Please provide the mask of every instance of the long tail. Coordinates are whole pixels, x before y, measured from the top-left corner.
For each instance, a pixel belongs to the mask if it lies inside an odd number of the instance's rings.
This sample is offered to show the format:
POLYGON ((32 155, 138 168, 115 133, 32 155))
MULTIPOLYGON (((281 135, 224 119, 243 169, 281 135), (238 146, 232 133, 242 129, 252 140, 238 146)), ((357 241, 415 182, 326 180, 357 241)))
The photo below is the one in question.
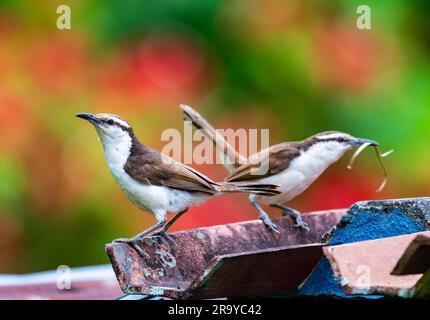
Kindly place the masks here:
POLYGON ((234 171, 235 168, 246 162, 246 158, 235 150, 227 141, 207 120, 191 107, 187 105, 181 104, 180 107, 183 112, 183 118, 187 121, 191 121, 195 129, 201 130, 204 135, 214 143, 215 147, 221 151, 227 159, 229 161, 223 161, 223 164, 230 173, 234 171))
POLYGON ((249 193, 257 195, 272 196, 280 194, 279 186, 270 184, 246 183, 233 183, 227 182, 225 183, 220 183, 219 187, 217 188, 219 192, 225 193, 236 192, 249 193))

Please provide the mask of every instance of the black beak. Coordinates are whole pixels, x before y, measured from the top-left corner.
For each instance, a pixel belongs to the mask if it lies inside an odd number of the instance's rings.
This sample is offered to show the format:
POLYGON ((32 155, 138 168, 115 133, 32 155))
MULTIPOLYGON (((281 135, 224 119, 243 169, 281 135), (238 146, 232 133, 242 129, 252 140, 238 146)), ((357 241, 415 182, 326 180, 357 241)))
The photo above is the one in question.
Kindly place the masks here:
POLYGON ((77 117, 81 118, 90 122, 94 124, 96 124, 100 121, 92 114, 86 113, 77 113, 76 116, 77 117))
POLYGON ((370 146, 379 146, 379 143, 373 140, 360 138, 357 138, 350 140, 350 145, 354 147, 357 147, 362 145, 369 142, 370 146))

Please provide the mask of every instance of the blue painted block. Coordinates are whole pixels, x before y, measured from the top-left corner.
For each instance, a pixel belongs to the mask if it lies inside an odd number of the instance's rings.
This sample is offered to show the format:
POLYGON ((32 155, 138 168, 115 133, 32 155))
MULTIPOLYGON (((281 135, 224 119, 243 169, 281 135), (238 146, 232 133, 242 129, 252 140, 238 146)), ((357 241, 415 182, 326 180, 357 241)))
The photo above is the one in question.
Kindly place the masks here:
MULTIPOLYGON (((395 236, 430 230, 430 198, 414 198, 408 199, 369 201, 359 202, 352 206, 342 218, 338 225, 328 232, 324 237, 323 241, 328 244, 342 244, 395 236)), ((299 293, 306 295, 332 295, 342 297, 355 297, 352 295, 345 295, 335 279, 334 275, 327 259, 324 256, 321 261, 314 270, 302 286, 299 293)), ((381 297, 379 296, 365 296, 371 298, 381 297)))

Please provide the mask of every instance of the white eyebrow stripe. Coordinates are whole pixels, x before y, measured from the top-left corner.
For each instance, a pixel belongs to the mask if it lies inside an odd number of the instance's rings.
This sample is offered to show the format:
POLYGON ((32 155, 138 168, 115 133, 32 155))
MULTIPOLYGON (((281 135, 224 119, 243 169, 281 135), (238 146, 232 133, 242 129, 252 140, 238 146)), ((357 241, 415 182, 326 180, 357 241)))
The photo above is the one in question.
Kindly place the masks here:
POLYGON ((329 134, 321 136, 317 136, 316 138, 320 140, 324 140, 331 139, 341 138, 346 136, 345 134, 337 133, 331 133, 333 134, 329 134))
POLYGON ((123 120, 121 119, 116 118, 116 119, 113 120, 115 121, 124 127, 129 128, 130 128, 129 124, 123 120))
POLYGON ((100 114, 101 118, 104 119, 108 120, 112 120, 118 124, 124 127, 129 128, 130 128, 130 125, 125 121, 115 116, 107 114, 100 114))

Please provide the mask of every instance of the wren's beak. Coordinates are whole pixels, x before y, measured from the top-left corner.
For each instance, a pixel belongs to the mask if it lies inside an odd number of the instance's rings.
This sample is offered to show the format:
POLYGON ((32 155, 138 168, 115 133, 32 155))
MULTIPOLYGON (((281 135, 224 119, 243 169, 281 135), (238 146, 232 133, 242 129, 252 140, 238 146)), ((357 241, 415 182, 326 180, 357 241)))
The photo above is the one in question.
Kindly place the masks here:
POLYGON ((87 113, 77 113, 76 116, 77 117, 81 118, 90 122, 97 125, 99 122, 99 121, 95 115, 87 113))
POLYGON ((366 143, 369 143, 371 147, 372 146, 378 146, 379 144, 379 143, 373 140, 360 138, 355 138, 351 140, 350 139, 349 143, 351 146, 356 147, 360 146, 366 143))

